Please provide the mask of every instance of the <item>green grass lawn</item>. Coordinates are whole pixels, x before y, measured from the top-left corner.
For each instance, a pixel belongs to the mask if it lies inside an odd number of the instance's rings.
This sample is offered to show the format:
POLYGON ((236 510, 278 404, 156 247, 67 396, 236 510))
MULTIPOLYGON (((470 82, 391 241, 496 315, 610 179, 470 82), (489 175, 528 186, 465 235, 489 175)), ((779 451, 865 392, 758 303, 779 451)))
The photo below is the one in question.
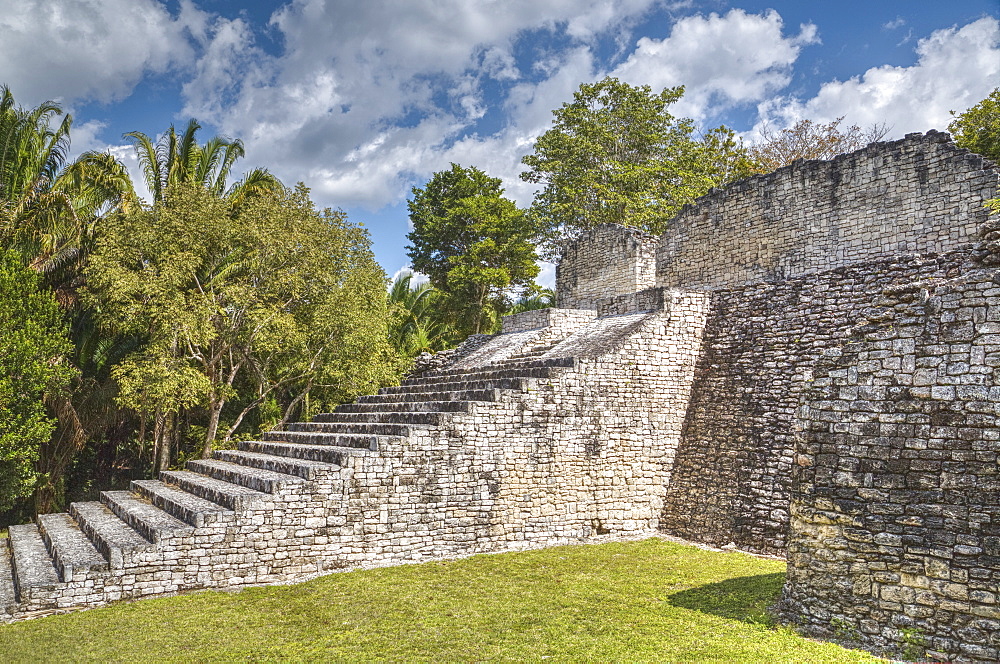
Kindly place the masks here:
POLYGON ((765 611, 780 591, 785 563, 737 553, 710 552, 657 539, 635 542, 563 547, 330 575, 299 585, 248 589, 235 593, 205 592, 137 602, 0 626, 0 658, 7 662, 66 661, 360 661, 471 661, 494 660, 604 661, 847 662, 881 662, 868 654, 808 640, 773 624, 765 611))

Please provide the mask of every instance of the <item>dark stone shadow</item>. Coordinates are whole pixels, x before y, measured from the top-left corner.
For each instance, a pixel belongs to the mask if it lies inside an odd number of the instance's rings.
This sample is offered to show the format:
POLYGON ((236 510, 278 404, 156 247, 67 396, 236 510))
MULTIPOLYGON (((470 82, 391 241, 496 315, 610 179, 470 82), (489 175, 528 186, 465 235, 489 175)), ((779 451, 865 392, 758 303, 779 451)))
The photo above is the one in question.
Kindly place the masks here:
POLYGON ((668 596, 667 600, 672 606, 699 611, 729 619, 739 620, 751 624, 772 625, 776 622, 767 610, 778 600, 785 577, 785 572, 734 578, 685 590, 668 596))

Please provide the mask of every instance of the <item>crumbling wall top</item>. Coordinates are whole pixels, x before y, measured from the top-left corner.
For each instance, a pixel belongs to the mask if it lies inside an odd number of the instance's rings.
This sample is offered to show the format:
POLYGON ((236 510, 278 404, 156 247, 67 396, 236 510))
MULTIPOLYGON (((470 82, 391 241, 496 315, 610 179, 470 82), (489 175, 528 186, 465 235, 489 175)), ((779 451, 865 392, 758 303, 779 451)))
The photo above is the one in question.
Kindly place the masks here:
POLYGON ((976 231, 988 215, 983 202, 997 195, 1000 174, 990 160, 955 146, 946 132, 931 131, 926 134, 910 134, 901 140, 878 143, 827 161, 797 161, 772 173, 748 178, 708 194, 678 213, 660 239, 656 260, 658 287, 713 288, 779 280, 858 263, 909 254, 935 254, 968 247, 976 241, 976 231))

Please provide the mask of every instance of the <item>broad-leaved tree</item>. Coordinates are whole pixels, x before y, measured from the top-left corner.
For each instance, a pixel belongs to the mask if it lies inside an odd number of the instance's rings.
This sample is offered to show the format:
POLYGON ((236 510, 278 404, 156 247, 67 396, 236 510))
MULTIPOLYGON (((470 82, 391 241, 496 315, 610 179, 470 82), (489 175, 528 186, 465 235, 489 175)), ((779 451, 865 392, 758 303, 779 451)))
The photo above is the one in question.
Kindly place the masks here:
POLYGON ((51 292, 40 283, 39 275, 25 268, 18 252, 0 249, 0 512, 10 509, 15 502, 30 495, 34 488, 37 476, 35 465, 38 459, 40 446, 47 441, 56 427, 56 421, 47 413, 46 400, 65 390, 76 372, 66 358, 72 347, 67 336, 68 330, 51 292))
POLYGON ((996 163, 1000 163, 1000 88, 995 88, 987 97, 974 106, 959 114, 952 113, 956 118, 948 125, 948 129, 957 145, 982 155, 996 163))
POLYGON ((504 197, 500 179, 491 177, 475 167, 465 168, 453 163, 450 169, 435 173, 423 188, 412 188, 413 196, 408 204, 413 230, 407 236, 411 244, 406 248, 414 269, 427 275, 432 285, 446 295, 446 306, 455 317, 456 327, 461 335, 491 331, 506 307, 506 294, 511 290, 530 286, 539 272, 536 248, 532 241, 538 230, 534 220, 517 207, 513 201, 504 197))
POLYGON ((284 400, 284 418, 313 392, 320 402, 334 402, 371 390, 391 379, 395 364, 387 338, 385 276, 371 254, 367 233, 336 211, 315 211, 304 186, 280 196, 259 196, 240 201, 239 206, 199 185, 172 184, 163 200, 109 222, 87 272, 90 302, 99 311, 104 329, 144 335, 146 346, 116 368, 121 404, 153 416, 160 468, 170 462, 169 443, 164 434, 179 412, 197 407, 205 409, 203 454, 209 454, 220 432, 225 406, 235 399, 241 411, 233 415, 222 435, 229 438, 249 411, 280 395, 284 400))
POLYGON ((540 185, 530 211, 546 233, 547 254, 558 254, 561 243, 585 230, 606 222, 639 228, 652 233, 662 232, 670 218, 683 206, 714 187, 752 173, 744 148, 732 131, 722 126, 699 136, 692 120, 673 116, 668 109, 683 96, 683 87, 668 88, 656 93, 648 86, 633 86, 610 76, 596 83, 581 85, 571 102, 554 111, 554 124, 535 143, 534 152, 521 160, 530 169, 520 175, 525 181, 540 185))

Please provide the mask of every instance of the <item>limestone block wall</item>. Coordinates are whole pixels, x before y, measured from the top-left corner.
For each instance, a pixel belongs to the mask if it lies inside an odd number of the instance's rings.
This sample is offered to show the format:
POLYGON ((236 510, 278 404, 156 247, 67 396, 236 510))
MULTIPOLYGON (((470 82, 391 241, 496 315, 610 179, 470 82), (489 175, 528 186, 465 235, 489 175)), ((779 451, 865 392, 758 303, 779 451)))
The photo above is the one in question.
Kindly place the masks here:
POLYGON ((804 392, 813 384, 815 363, 829 350, 839 347, 888 285, 937 281, 958 270, 969 257, 964 251, 940 256, 912 257, 847 267, 807 277, 714 291, 685 421, 677 461, 665 500, 660 527, 672 534, 717 545, 733 542, 747 550, 781 555, 785 552, 789 522, 789 506, 798 422, 797 409, 804 392))
POLYGON ((547 333, 555 338, 563 338, 570 332, 591 321, 596 317, 596 312, 591 309, 546 308, 527 311, 503 317, 501 333, 506 334, 534 330, 546 329, 547 333))
POLYGON ((841 347, 830 349, 818 363, 800 413, 803 428, 793 463, 788 575, 782 605, 785 616, 810 627, 816 633, 856 639, 869 647, 908 652, 912 658, 940 661, 1000 662, 1000 324, 1000 269, 979 269, 940 282, 920 280, 887 289, 841 347))
MULTIPOLYGON (((453 513, 457 520, 426 542, 447 540, 449 531, 477 552, 570 541, 596 534, 656 531, 677 443, 707 304, 702 294, 678 295, 668 311, 603 319, 574 333, 542 357, 577 357, 576 365, 551 378, 536 380, 531 389, 506 395, 499 403, 477 404, 475 411, 453 417, 446 436, 432 433, 418 444, 387 452, 400 460, 387 475, 407 477, 416 458, 431 455, 426 463, 419 462, 411 497, 400 501, 410 510, 425 510, 424 500, 438 487, 446 488, 435 512, 453 513)), ((397 511, 387 515, 388 523, 406 522, 411 517, 397 511)), ((366 476, 387 474, 367 471, 366 476)))
POLYGON ((623 294, 629 294, 654 286, 656 281, 656 250, 658 242, 656 237, 637 230, 610 224, 605 224, 597 227, 568 245, 564 250, 556 271, 557 290, 557 304, 561 308, 595 309, 597 300, 623 294))
POLYGON ((975 233, 986 217, 983 201, 996 195, 999 175, 991 163, 951 144, 947 133, 931 131, 925 135, 913 134, 894 142, 872 144, 866 148, 825 161, 800 161, 769 174, 748 178, 699 199, 673 219, 660 240, 656 258, 656 285, 683 288, 717 288, 764 281, 774 281, 862 262, 911 253, 941 253, 965 247, 975 241, 975 233))

